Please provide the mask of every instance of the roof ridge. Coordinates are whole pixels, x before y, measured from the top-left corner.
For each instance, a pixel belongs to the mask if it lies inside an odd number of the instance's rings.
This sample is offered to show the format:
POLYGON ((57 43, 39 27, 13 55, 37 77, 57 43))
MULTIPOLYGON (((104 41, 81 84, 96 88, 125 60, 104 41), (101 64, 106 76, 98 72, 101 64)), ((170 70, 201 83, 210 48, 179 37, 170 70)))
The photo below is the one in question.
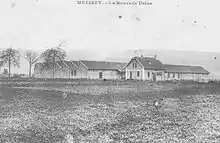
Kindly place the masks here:
POLYGON ((97 60, 98 61, 94 60, 79 60, 83 62, 83 61, 86 62, 99 62, 112 63, 125 63, 127 62, 122 62, 108 61, 103 61, 99 60, 101 61, 97 60))
POLYGON ((201 65, 191 65, 179 64, 164 64, 166 67, 166 65, 177 66, 183 66, 196 67, 204 67, 201 65))

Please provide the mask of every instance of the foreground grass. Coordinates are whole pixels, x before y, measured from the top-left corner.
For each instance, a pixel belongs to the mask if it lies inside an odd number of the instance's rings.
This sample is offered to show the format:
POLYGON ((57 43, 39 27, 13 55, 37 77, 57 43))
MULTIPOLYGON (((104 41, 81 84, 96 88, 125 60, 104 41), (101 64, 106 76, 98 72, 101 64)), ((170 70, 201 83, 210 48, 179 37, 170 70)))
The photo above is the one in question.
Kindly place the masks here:
POLYGON ((195 143, 210 142, 220 142, 220 107, 219 85, 207 85, 203 86, 184 84, 178 87, 174 84, 161 85, 155 84, 138 84, 134 83, 129 86, 121 84, 112 84, 111 86, 99 85, 87 85, 87 88, 96 89, 91 91, 81 92, 85 89, 80 85, 76 86, 79 90, 71 90, 70 85, 60 88, 54 86, 49 90, 36 85, 28 88, 15 88, 7 87, 1 88, 2 98, 0 113, 0 142, 20 143, 33 141, 41 143, 45 142, 50 143, 60 143, 66 141, 67 134, 73 137, 74 142, 110 142, 114 143, 121 142, 156 143, 161 142, 191 142, 195 143), (154 107, 154 100, 159 100, 160 106, 158 110, 154 107), (67 93, 67 97, 63 99, 63 88, 67 93), (114 88, 119 89, 118 93, 114 91, 114 88), (105 92, 106 90, 114 92, 105 92))

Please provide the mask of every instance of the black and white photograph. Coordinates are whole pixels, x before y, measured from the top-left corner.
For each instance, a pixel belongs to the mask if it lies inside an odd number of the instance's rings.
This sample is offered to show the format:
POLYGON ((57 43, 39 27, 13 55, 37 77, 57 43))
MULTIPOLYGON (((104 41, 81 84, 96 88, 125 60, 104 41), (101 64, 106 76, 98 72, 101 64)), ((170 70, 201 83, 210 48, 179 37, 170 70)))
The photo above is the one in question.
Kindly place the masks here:
POLYGON ((0 0, 0 143, 220 143, 220 28, 219 7, 220 1, 188 0, 0 0))

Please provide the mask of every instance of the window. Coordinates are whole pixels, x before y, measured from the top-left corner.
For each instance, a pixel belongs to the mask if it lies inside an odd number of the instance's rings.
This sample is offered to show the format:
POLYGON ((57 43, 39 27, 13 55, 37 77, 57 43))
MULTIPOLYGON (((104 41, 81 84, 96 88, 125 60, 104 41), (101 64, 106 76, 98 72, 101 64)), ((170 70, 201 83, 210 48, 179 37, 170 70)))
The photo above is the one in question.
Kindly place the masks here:
POLYGON ((175 73, 173 73, 173 78, 175 78, 175 73))
POLYGON ((71 70, 71 76, 73 76, 73 70, 71 70))
POLYGON ((102 72, 99 72, 99 78, 102 79, 102 72))
POLYGON ((71 70, 71 76, 76 76, 76 70, 71 70))
POLYGON ((178 78, 180 78, 180 74, 178 72, 178 78))
POLYGON ((148 72, 148 77, 150 77, 150 72, 148 72))
POLYGON ((168 78, 170 78, 170 73, 168 73, 168 78))
POLYGON ((162 72, 157 72, 156 75, 161 76, 162 76, 162 72))
POLYGON ((139 77, 139 71, 137 71, 137 77, 139 77))
POLYGON ((137 63, 133 63, 132 67, 133 65, 133 68, 137 68, 137 63))

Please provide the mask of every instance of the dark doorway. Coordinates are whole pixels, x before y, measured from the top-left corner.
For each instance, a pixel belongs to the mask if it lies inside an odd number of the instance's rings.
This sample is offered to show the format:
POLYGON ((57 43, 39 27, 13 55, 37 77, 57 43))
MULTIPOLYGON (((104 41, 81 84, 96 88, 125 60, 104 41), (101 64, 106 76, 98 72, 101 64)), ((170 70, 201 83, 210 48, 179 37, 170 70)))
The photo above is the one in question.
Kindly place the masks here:
POLYGON ((102 73, 103 72, 99 72, 99 78, 102 79, 102 75, 103 77, 102 73))
POLYGON ((76 76, 76 70, 71 70, 71 76, 76 76))
POLYGON ((156 75, 157 74, 153 73, 153 81, 156 82, 156 75))
POLYGON ((130 79, 132 79, 132 72, 130 72, 130 79))

